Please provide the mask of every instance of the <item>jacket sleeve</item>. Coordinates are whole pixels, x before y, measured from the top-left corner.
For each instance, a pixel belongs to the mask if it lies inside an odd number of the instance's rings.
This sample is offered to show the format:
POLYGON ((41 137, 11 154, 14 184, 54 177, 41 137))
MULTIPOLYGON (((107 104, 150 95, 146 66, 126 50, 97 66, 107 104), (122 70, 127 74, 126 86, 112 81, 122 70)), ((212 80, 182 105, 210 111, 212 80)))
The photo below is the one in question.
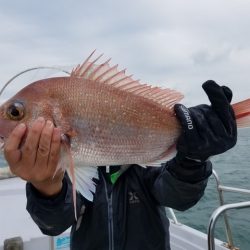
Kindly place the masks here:
MULTIPOLYGON (((66 174, 63 180, 63 186, 61 192, 57 195, 53 197, 48 198, 41 195, 34 187, 31 183, 26 183, 26 188, 27 204, 26 209, 30 214, 32 218, 44 234, 54 236, 60 234, 70 227, 75 221, 75 217, 73 204, 72 197, 72 186, 68 176, 66 174)), ((77 213, 82 209, 80 209, 83 205, 83 201, 80 195, 77 195, 77 213)))
POLYGON ((196 161, 187 159, 182 159, 180 162, 177 158, 173 158, 172 160, 164 164, 159 168, 153 167, 149 167, 146 171, 146 179, 149 189, 151 193, 158 203, 160 205, 173 208, 177 210, 183 211, 195 205, 200 199, 203 195, 208 181, 209 176, 212 174, 212 165, 210 161, 200 162, 196 161))

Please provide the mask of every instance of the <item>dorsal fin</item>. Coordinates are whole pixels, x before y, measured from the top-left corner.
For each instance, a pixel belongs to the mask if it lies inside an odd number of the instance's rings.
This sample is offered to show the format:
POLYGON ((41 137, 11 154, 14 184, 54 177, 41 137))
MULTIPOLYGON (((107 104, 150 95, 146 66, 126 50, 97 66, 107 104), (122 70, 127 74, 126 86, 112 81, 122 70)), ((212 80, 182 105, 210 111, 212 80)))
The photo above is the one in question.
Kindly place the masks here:
POLYGON ((170 89, 163 89, 159 87, 154 87, 148 84, 144 84, 139 82, 139 80, 133 80, 131 75, 127 76, 125 73, 125 69, 118 72, 118 65, 110 66, 109 62, 112 59, 109 59, 103 63, 99 64, 95 63, 101 58, 102 54, 93 60, 91 62, 91 58, 95 51, 93 51, 88 58, 84 61, 82 65, 78 65, 75 69, 72 70, 71 77, 79 77, 90 80, 109 85, 116 88, 129 93, 149 99, 161 105, 169 108, 173 108, 173 106, 183 98, 182 94, 174 90, 170 89))

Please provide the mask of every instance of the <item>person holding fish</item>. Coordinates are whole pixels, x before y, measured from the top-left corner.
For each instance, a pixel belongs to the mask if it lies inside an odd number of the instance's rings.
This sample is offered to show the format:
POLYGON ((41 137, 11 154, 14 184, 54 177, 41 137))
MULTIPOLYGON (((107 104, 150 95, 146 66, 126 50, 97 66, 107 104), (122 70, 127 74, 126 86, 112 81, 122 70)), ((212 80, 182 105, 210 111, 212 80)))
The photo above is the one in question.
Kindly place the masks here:
POLYGON ((228 87, 220 86, 213 81, 203 83, 203 87, 212 105, 204 104, 188 108, 178 103, 182 95, 172 90, 164 90, 134 81, 124 75, 124 71, 119 72, 107 62, 97 65, 88 59, 73 71, 70 77, 52 78, 36 82, 23 89, 0 108, 0 135, 4 142, 4 153, 13 173, 27 181, 27 209, 33 219, 45 235, 59 235, 71 226, 71 250, 105 249, 134 250, 141 249, 170 250, 169 222, 165 214, 165 206, 183 211, 195 205, 203 195, 208 179, 212 172, 212 165, 208 157, 225 152, 237 143, 237 127, 245 127, 250 125, 250 99, 231 105, 232 92, 228 87))

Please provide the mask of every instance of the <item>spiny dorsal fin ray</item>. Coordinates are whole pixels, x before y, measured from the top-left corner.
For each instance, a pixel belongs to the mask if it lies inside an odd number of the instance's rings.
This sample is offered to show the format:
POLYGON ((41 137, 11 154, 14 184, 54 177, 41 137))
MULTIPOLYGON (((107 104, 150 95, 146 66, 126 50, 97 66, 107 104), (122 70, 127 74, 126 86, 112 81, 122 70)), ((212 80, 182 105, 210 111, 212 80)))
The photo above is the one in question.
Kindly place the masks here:
POLYGON ((102 54, 91 61, 90 60, 93 55, 95 51, 93 51, 90 55, 84 62, 82 65, 78 65, 75 69, 72 70, 71 77, 79 77, 90 80, 109 85, 113 87, 133 94, 139 96, 149 99, 161 105, 169 108, 173 108, 174 104, 178 102, 183 98, 182 94, 174 90, 168 89, 163 89, 159 87, 154 87, 148 84, 144 84, 139 82, 139 80, 133 80, 132 75, 128 76, 125 73, 125 69, 118 72, 118 65, 110 66, 109 63, 111 59, 106 60, 103 64, 95 64, 102 56, 102 54))
POLYGON ((105 62, 97 67, 96 68, 89 76, 89 79, 95 80, 96 78, 94 77, 98 77, 101 72, 104 71, 105 73, 105 68, 106 68, 110 67, 108 65, 110 64, 108 64, 111 59, 111 58, 109 59, 105 62))

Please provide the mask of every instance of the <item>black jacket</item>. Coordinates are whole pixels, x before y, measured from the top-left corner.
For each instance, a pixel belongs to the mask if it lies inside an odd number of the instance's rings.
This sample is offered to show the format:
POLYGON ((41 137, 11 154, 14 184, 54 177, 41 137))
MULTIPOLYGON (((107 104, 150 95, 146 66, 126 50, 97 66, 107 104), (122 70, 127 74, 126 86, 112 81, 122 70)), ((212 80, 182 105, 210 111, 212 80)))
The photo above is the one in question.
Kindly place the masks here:
POLYGON ((88 201, 79 194, 77 196, 77 203, 78 219, 76 223, 72 203, 72 187, 68 177, 66 175, 63 181, 63 188, 60 194, 49 199, 41 196, 30 183, 27 183, 27 209, 36 223, 44 234, 51 235, 57 235, 63 232, 72 225, 71 236, 71 250, 78 250, 169 250, 169 222, 165 214, 165 206, 180 210, 185 210, 193 206, 202 196, 207 183, 207 179, 211 174, 211 162, 199 163, 187 160, 186 164, 177 164, 174 159, 158 168, 153 167, 143 168, 136 165, 132 165, 122 174, 114 185, 109 180, 105 167, 98 167, 99 177, 93 203, 88 201))

